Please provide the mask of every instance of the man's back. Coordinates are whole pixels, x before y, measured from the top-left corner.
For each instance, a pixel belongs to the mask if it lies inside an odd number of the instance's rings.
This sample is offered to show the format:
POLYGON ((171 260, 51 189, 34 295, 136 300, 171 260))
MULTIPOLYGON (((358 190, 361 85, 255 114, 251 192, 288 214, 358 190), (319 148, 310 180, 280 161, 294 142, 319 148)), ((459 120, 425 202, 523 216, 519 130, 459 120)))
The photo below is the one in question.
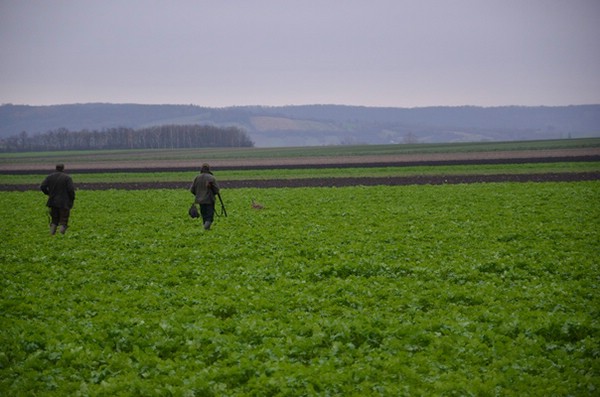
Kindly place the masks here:
POLYGON ((191 191, 195 195, 197 203, 204 204, 211 204, 215 202, 215 198, 214 194, 218 193, 219 189, 214 176, 208 173, 202 173, 196 177, 192 185, 191 191))
POLYGON ((49 196, 47 204, 49 207, 62 208, 72 208, 75 196, 75 193, 72 178, 63 172, 54 172, 45 179, 41 186, 42 191, 49 196))

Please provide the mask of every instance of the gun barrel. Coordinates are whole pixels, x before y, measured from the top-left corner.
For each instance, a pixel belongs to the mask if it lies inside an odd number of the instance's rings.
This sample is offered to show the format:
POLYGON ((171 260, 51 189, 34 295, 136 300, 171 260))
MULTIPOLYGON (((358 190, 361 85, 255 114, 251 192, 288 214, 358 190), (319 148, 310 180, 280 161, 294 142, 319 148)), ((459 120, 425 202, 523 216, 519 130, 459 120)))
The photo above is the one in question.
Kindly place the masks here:
POLYGON ((225 206, 221 197, 220 193, 217 193, 217 198, 218 196, 221 206, 222 212, 225 217, 227 217, 227 214, 225 206))

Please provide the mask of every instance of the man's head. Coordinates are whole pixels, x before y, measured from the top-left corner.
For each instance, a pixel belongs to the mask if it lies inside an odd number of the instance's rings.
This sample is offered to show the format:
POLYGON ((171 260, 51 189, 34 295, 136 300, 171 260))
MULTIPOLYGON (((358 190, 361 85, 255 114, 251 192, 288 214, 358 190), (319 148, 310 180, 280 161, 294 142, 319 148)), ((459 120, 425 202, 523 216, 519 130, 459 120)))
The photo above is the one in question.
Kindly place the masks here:
POLYGON ((62 171, 60 172, 64 171, 64 164, 60 163, 56 165, 56 171, 62 171))
POLYGON ((201 169, 201 173, 209 173, 210 171, 210 167, 208 163, 203 163, 201 169))

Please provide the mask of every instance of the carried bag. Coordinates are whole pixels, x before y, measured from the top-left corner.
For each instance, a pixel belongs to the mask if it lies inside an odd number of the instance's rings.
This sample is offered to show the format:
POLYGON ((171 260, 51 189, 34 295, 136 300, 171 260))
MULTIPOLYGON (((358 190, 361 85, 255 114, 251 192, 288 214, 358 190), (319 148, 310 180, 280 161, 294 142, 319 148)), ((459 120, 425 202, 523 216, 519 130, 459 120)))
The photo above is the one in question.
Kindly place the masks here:
POLYGON ((195 203, 193 203, 189 209, 188 212, 190 217, 193 218, 199 218, 200 216, 200 214, 197 207, 195 203))

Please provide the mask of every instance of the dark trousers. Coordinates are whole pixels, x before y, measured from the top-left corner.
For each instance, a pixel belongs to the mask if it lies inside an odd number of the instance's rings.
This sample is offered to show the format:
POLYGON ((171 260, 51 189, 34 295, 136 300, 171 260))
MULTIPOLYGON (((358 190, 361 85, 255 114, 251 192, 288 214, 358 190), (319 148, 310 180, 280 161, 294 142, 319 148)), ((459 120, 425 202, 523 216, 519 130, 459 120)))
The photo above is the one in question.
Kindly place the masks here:
POLYGON ((214 218, 215 207, 214 203, 212 204, 200 204, 200 211, 202 216, 203 222, 207 222, 207 221, 212 223, 214 218))
POLYGON ((70 210, 68 209, 52 207, 50 208, 51 224, 56 225, 60 225, 67 226, 70 214, 70 210))

